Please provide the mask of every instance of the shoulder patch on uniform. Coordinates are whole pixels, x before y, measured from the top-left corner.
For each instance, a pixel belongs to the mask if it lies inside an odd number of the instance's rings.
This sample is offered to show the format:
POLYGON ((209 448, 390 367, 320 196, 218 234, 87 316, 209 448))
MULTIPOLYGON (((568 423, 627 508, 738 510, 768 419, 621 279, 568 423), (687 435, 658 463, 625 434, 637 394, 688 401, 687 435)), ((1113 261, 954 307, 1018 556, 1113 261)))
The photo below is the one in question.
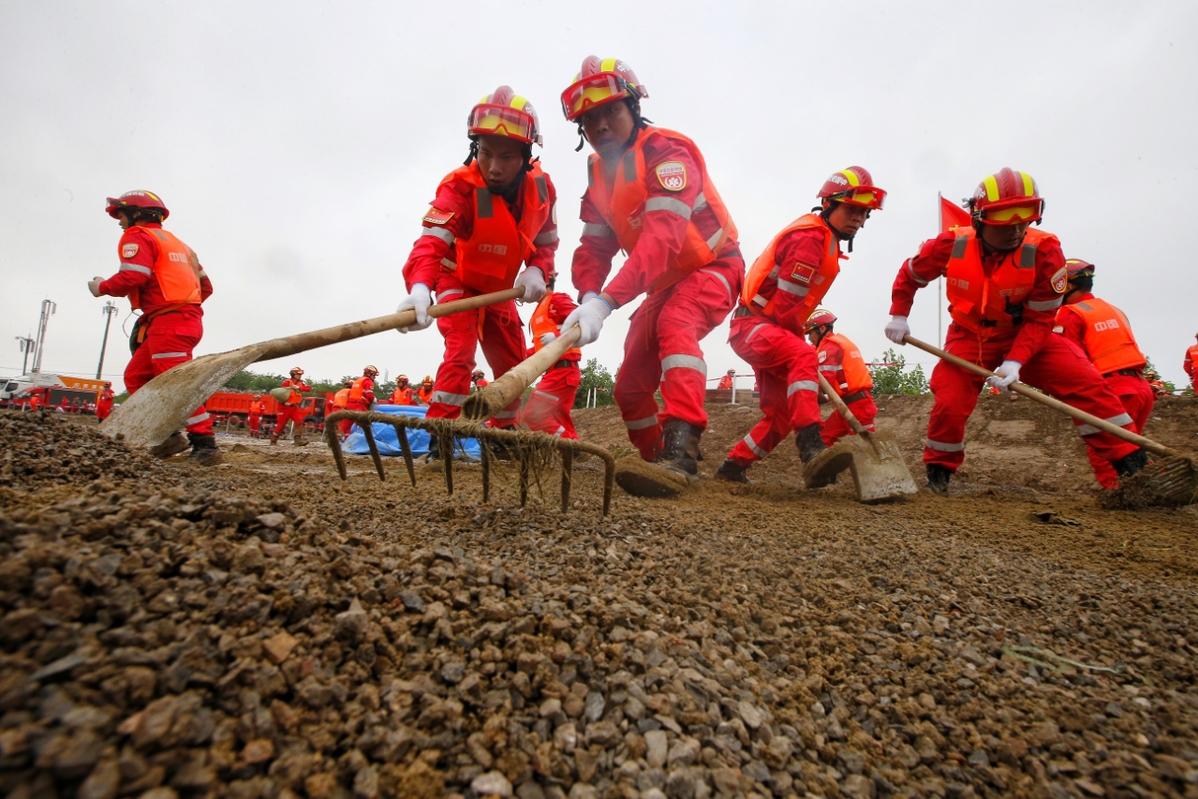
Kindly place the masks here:
POLYGON ((122 245, 121 254, 122 258, 132 258, 139 252, 139 245, 134 242, 128 242, 122 245))
POLYGON ((1051 285, 1054 291, 1059 294, 1064 294, 1068 286, 1068 275, 1066 267, 1062 267, 1051 277, 1051 285))
POLYGON ((789 280, 801 283, 808 286, 812 281, 817 271, 816 267, 801 263, 796 261, 789 267, 790 275, 789 280))
POLYGON ((655 173, 661 186, 668 191, 680 191, 687 186, 687 173, 685 165, 678 161, 666 161, 658 165, 655 169, 655 173))
POLYGON ((424 222, 436 225, 446 225, 453 217, 456 212, 448 211, 443 211, 434 207, 430 207, 423 219, 424 222))
POLYGON ((818 350, 818 362, 823 363, 827 358, 828 352, 825 350, 818 350))

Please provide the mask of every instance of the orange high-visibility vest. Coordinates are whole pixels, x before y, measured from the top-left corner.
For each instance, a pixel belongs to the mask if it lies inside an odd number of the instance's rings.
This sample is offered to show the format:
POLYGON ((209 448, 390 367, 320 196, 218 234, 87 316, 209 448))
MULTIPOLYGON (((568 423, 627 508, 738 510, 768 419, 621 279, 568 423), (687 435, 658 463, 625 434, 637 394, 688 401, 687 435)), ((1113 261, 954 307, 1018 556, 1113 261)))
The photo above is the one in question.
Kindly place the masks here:
POLYGON ((548 180, 537 161, 525 172, 520 193, 522 204, 518 222, 504 200, 490 193, 476 160, 469 165, 458 168, 444 178, 441 185, 454 181, 463 181, 473 186, 474 219, 472 233, 468 239, 456 239, 454 260, 441 262, 443 266, 456 274, 464 286, 485 293, 512 288, 519 267, 536 249, 534 241, 551 214, 548 180))
POLYGON ((433 393, 433 389, 431 386, 426 389, 422 383, 421 385, 417 390, 417 396, 421 402, 427 405, 430 403, 433 393))
POLYGON ((302 381, 297 381, 287 378, 282 381, 281 387, 291 389, 287 399, 283 404, 287 406, 298 406, 302 401, 303 397, 299 392, 306 389, 302 381))
MULTIPOLYGON (((650 136, 662 136, 678 143, 687 149, 701 171, 703 189, 690 213, 685 239, 680 250, 650 287, 651 292, 666 288, 713 261, 725 243, 737 239, 737 230, 715 186, 707 173, 704 159, 695 144, 684 135, 664 128, 646 127, 639 132, 633 144, 623 155, 610 182, 605 174, 602 161, 596 153, 589 156, 587 193, 596 209, 615 233, 618 242, 625 252, 632 252, 640 236, 646 211, 655 209, 648 203, 644 146, 650 136)), ((671 198, 655 197, 652 200, 667 200, 671 198)))
POLYGON ((1083 346, 1088 356, 1100 373, 1105 375, 1123 369, 1144 367, 1146 360, 1135 340, 1126 316, 1117 308, 1096 296, 1075 303, 1062 306, 1058 311, 1057 316, 1067 313, 1076 313, 1084 322, 1083 346))
MULTIPOLYGON (((201 304, 200 269, 198 258, 192 250, 172 233, 163 229, 135 226, 154 237, 158 245, 158 251, 152 267, 152 273, 166 302, 174 304, 201 304)), ((129 295, 132 308, 138 309, 142 308, 140 291, 136 290, 129 295)), ((118 255, 121 248, 118 243, 118 255)))
MULTIPOLYGON (((560 326, 549 316, 554 293, 550 292, 546 294, 537 306, 530 320, 529 325, 533 341, 534 352, 538 351, 544 346, 541 341, 542 336, 548 333, 560 336, 560 326)), ((564 360, 581 360, 581 348, 573 347, 566 351, 562 358, 564 360)))
POLYGON ((1189 367, 1186 371, 1187 374, 1194 374, 1198 373, 1198 343, 1189 347, 1187 350, 1186 356, 1189 367))
POLYGON ((364 396, 367 386, 368 380, 373 387, 373 381, 365 375, 354 380, 348 394, 348 401, 358 403, 364 402, 364 396))
POLYGON ((390 397, 391 404, 409 405, 413 404, 414 393, 414 389, 409 386, 405 388, 398 388, 394 389, 390 397))
POLYGON ((334 393, 333 404, 340 409, 345 409, 347 406, 350 394, 350 388, 343 388, 334 393))
POLYGON ((839 394, 850 394, 864 390, 871 390, 873 386, 872 378, 858 347, 845 336, 833 333, 827 335, 823 340, 833 342, 839 345, 843 352, 843 360, 841 366, 845 375, 845 386, 833 385, 839 394))
MULTIPOLYGON (((840 252, 839 241, 827 223, 817 214, 809 213, 798 218, 777 234, 765 250, 753 263, 742 286, 741 303, 759 313, 774 319, 774 309, 779 292, 768 298, 758 293, 765 280, 769 277, 778 278, 779 268, 776 262, 777 249, 784 238, 794 231, 812 229, 821 231, 824 238, 821 261, 807 280, 807 285, 801 288, 799 295, 805 307, 798 318, 806 319, 823 298, 839 272, 839 261, 847 256, 840 252)), ((798 285, 799 276, 788 276, 789 281, 798 285)))
POLYGON ((954 322, 986 339, 1011 333, 1021 318, 1023 306, 1035 283, 1037 249, 1042 242, 1056 238, 1053 234, 1028 228, 1022 245, 1014 251, 1004 254, 998 267, 987 276, 982 269, 981 245, 973 228, 956 228, 956 237, 946 270, 946 295, 950 304, 949 310, 954 322))

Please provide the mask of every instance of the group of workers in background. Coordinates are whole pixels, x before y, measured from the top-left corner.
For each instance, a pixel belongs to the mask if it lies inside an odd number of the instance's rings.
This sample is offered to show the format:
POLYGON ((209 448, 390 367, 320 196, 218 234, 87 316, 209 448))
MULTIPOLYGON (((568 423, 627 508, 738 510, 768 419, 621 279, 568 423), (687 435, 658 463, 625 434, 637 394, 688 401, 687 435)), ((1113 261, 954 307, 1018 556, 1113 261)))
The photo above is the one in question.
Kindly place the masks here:
MULTIPOLYGON (((754 370, 763 417, 727 454, 715 477, 744 483, 747 470, 793 432, 801 462, 808 463, 850 429, 836 414, 821 422, 819 374, 869 427, 876 415, 869 372, 857 346, 835 330, 836 315, 820 307, 867 220, 882 208, 887 194, 861 165, 836 171, 818 188, 815 207, 784 227, 746 270, 735 224, 710 176, 698 146, 684 134, 649 124, 640 111, 648 92, 631 68, 619 59, 588 56, 560 98, 564 116, 591 147, 580 217, 584 227, 570 267, 577 300, 554 290, 557 231, 554 184, 532 151, 542 140, 538 116, 529 100, 503 85, 472 106, 467 118, 468 158, 440 181, 403 270, 407 293, 398 306, 416 319, 400 333, 432 325, 431 305, 517 288, 524 303, 534 303, 528 348, 515 299, 437 317, 445 353, 435 376, 414 389, 403 375, 389 400, 405 405, 422 398, 429 418, 457 418, 479 375, 475 368, 478 347, 497 378, 574 327, 578 339, 545 374, 522 407, 518 399, 487 421, 501 430, 521 425, 555 435, 576 437, 569 414, 579 382, 580 347, 595 341, 611 311, 646 296, 632 316, 613 393, 629 439, 649 468, 619 469, 616 482, 638 496, 673 496, 698 474, 699 443, 708 421, 704 408, 707 368, 699 342, 731 314, 730 346, 754 370), (609 281, 614 256, 622 250, 628 257, 609 281)), ((1094 264, 1065 257, 1057 236, 1037 228, 1045 203, 1029 173, 1005 168, 983 178, 966 204, 964 220, 924 243, 897 271, 885 336, 899 345, 908 341, 907 316, 919 289, 944 276, 952 319, 943 349, 995 372, 988 380, 941 361, 932 373, 933 405, 923 454, 929 489, 944 494, 965 456, 965 426, 985 382, 1002 392, 1021 379, 1128 431, 1140 432, 1154 401, 1143 358, 1122 312, 1091 294, 1094 264)), ((157 194, 138 190, 109 200, 108 212, 123 225, 118 274, 89 283, 94 295, 128 296, 143 312, 126 382, 130 390, 190 355, 200 335, 200 304, 213 290, 193 251, 160 227, 168 212, 157 194)), ((1078 424, 1098 479, 1105 487, 1144 468, 1145 450, 1112 434, 1078 424)), ((187 434, 156 448, 166 454, 188 444, 201 459, 214 448, 209 417, 202 406, 187 421, 187 434)), ((339 393, 338 407, 370 408, 378 370, 371 365, 339 393)), ((297 409, 307 386, 298 368, 283 383, 286 409, 297 409)), ((1198 382, 1198 344, 1187 353, 1186 370, 1198 382)))

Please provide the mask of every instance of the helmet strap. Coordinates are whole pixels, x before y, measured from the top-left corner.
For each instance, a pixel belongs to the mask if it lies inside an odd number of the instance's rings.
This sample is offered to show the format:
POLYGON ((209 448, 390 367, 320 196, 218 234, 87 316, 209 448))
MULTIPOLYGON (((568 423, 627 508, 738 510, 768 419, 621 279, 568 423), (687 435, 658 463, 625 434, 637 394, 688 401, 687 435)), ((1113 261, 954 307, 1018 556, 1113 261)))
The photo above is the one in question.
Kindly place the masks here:
POLYGON ((835 227, 831 224, 830 219, 831 214, 840 203, 834 200, 824 199, 822 209, 813 208, 812 211, 820 210, 820 216, 838 239, 847 242, 847 252, 851 254, 853 251, 853 237, 844 235, 835 227))
POLYGON ((471 138, 468 154, 466 158, 463 162, 463 166, 469 166, 473 161, 477 159, 478 149, 478 143, 476 138, 471 138))

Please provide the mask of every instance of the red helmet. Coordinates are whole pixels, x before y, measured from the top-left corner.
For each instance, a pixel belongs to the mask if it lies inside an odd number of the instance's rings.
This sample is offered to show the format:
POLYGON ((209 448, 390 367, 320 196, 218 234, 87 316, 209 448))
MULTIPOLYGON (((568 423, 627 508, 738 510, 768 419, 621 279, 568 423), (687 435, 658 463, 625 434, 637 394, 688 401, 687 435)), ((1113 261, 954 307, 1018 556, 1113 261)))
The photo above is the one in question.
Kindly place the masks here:
POLYGON ((871 175, 864 167, 850 166, 831 175, 824 183, 817 196, 826 204, 830 202, 841 202, 870 209, 881 209, 887 192, 874 184, 871 175))
POLYGON ((637 101, 648 97, 647 91, 629 66, 616 58, 601 59, 593 55, 584 58, 580 71, 572 82, 561 94, 562 109, 567 121, 574 121, 591 109, 613 102, 630 98, 637 101))
POLYGON ((1004 167, 997 172, 983 179, 978 185, 969 203, 974 219, 985 224, 1011 225, 1041 221, 1044 202, 1033 179, 1028 173, 1004 167))
POLYGON ((303 369, 297 366, 292 368, 289 373, 291 375, 296 375, 297 373, 301 376, 304 372, 303 369))
POLYGON ((367 365, 364 369, 363 375, 372 377, 377 376, 379 371, 378 368, 372 365, 367 365))
POLYGON ((485 376, 484 370, 477 369, 472 372, 472 378, 480 378, 485 376))
POLYGON ((507 85, 501 85, 492 93, 481 98, 477 104, 472 108, 468 118, 468 137, 472 139, 482 135, 496 135, 514 139, 527 144, 542 144, 538 118, 533 106, 526 98, 519 96, 507 85))
POLYGON ((404 374, 399 374, 397 377, 397 382, 402 381, 409 381, 408 375, 404 374))
POLYGON ((122 209, 132 208, 157 211, 161 214, 162 219, 166 219, 169 215, 169 211, 159 196, 147 190, 134 190, 125 193, 116 198, 108 197, 106 211, 109 216, 115 218, 122 209))
POLYGON ((817 327, 821 326, 834 324, 838 318, 829 310, 825 308, 817 307, 808 318, 804 326, 804 332, 808 332, 817 327))
POLYGON ((1072 280, 1079 277, 1093 276, 1095 269, 1095 265, 1082 259, 1071 258, 1066 260, 1066 264, 1068 279, 1072 280))

